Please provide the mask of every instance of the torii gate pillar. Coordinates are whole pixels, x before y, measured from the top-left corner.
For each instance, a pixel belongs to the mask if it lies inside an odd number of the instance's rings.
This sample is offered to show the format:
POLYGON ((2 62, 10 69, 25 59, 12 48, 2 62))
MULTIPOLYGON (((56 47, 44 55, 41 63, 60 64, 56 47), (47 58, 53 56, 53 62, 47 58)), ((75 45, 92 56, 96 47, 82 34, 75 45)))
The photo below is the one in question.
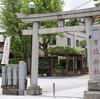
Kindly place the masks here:
POLYGON ((87 38, 87 50, 88 48, 87 52, 88 56, 87 61, 88 61, 89 73, 90 78, 91 80, 92 76, 91 70, 92 72, 91 68, 92 64, 91 66, 92 60, 92 56, 91 45, 91 41, 92 27, 92 19, 93 21, 92 17, 86 17, 85 20, 86 33, 87 37, 86 40, 87 38))
POLYGON ((38 59, 39 53, 39 35, 38 37, 39 23, 38 22, 34 22, 33 25, 32 40, 32 54, 31 63, 32 61, 31 65, 32 63, 31 70, 31 80, 30 78, 31 82, 30 80, 30 85, 28 89, 26 89, 26 94, 29 95, 38 95, 42 94, 42 89, 41 89, 39 85, 38 87, 38 63, 39 57, 38 59))

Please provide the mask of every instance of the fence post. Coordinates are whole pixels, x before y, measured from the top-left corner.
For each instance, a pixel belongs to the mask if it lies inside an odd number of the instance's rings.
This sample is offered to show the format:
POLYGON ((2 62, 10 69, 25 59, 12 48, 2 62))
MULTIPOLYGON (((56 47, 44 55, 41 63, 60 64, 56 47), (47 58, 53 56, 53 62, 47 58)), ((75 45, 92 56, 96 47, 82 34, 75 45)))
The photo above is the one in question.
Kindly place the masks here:
POLYGON ((7 66, 7 73, 8 83, 7 81, 8 85, 12 85, 12 66, 7 66))
POLYGON ((18 74, 18 67, 19 66, 15 65, 13 67, 13 85, 17 85, 18 83, 18 77, 16 76, 18 76, 17 72, 18 74))
POLYGON ((2 85, 6 85, 6 66, 2 66, 2 85))
POLYGON ((53 96, 55 99, 55 83, 53 83, 53 96))

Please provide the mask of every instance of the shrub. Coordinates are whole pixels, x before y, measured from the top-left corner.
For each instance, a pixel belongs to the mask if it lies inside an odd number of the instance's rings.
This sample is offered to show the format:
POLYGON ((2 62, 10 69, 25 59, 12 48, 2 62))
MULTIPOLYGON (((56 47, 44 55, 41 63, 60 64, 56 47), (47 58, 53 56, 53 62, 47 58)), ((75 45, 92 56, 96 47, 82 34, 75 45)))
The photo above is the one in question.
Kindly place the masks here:
POLYGON ((49 62, 43 61, 39 61, 39 68, 50 68, 50 66, 49 62))
POLYGON ((63 69, 63 66, 60 65, 60 63, 56 63, 55 65, 55 69, 63 69))
POLYGON ((63 66, 64 70, 66 67, 66 58, 60 58, 59 61, 60 66, 63 66))
POLYGON ((9 60, 9 64, 19 64, 19 61, 24 61, 25 62, 27 61, 23 58, 12 58, 10 59, 9 60))

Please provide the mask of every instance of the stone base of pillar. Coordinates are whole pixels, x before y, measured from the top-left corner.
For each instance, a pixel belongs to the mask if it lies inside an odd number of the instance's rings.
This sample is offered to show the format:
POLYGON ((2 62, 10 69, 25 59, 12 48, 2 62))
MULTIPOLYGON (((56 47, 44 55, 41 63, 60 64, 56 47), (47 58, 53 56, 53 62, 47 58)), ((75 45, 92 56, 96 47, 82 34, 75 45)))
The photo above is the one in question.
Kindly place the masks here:
POLYGON ((88 90, 91 91, 100 91, 100 81, 96 81, 90 80, 88 82, 88 90))
POLYGON ((96 81, 90 80, 88 82, 88 91, 85 91, 84 94, 84 99, 100 99, 100 81, 96 81))
POLYGON ((84 94, 84 99, 100 99, 100 91, 85 91, 84 94))
POLYGON ((42 88, 39 87, 41 86, 31 86, 27 89, 26 90, 26 95, 41 95, 42 93, 42 88))

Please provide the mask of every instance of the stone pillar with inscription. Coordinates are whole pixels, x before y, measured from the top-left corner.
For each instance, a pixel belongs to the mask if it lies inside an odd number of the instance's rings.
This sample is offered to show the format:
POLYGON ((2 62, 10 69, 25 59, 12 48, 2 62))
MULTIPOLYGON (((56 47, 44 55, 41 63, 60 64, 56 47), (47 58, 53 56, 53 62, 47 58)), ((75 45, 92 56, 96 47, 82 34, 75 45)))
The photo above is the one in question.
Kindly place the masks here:
POLYGON ((92 54, 91 52, 92 56, 91 69, 91 78, 88 82, 88 91, 85 91, 84 94, 84 99, 100 99, 100 25, 95 25, 93 26, 92 27, 92 31, 91 40, 91 44, 92 54))

